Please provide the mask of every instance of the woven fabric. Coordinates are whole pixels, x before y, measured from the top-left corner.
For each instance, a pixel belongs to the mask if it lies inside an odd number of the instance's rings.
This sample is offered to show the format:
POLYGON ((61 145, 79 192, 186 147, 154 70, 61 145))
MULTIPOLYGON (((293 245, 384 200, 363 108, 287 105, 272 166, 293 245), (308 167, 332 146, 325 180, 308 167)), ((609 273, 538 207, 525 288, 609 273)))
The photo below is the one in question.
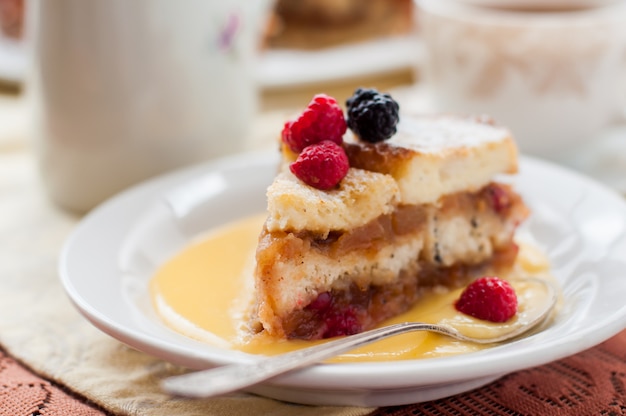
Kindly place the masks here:
MULTIPOLYGON (((511 374, 482 388, 452 397, 425 403, 403 406, 380 408, 370 416, 434 416, 475 414, 501 416, 552 415, 558 416, 573 415, 626 415, 626 330, 615 337, 596 347, 573 356, 539 367, 511 374)), ((49 415, 106 416, 105 412, 85 403, 82 398, 69 394, 59 387, 31 373, 14 360, 0 351, 0 415, 49 415)))
MULTIPOLYGON (((551 415, 604 415, 611 416, 626 415, 626 330, 597 347, 573 356, 542 366, 509 375, 482 388, 452 397, 430 402, 405 406, 380 408, 370 416, 403 416, 412 415, 429 416, 472 415, 476 414, 500 416, 551 415)), ((49 415, 105 416, 106 413, 87 403, 81 398, 66 392, 61 388, 31 373, 0 350, 0 415, 49 415)))
POLYGON ((626 330, 616 336, 596 347, 575 355, 549 364, 508 375, 482 388, 452 397, 415 405, 379 409, 371 416, 400 416, 410 415, 431 416, 484 415, 498 416, 563 415, 602 415, 611 416, 626 415, 626 330))
POLYGON ((0 350, 0 416, 69 416, 105 416, 106 413, 86 403, 80 398, 73 396, 54 384, 37 376, 26 369, 13 359, 0 350))

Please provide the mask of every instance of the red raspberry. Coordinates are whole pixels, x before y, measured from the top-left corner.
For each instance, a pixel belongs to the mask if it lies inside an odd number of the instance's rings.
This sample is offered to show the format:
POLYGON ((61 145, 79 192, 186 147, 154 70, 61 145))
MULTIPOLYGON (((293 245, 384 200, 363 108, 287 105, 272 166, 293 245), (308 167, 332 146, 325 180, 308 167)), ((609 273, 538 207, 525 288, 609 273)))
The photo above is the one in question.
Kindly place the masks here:
POLYGON ((306 308, 321 311, 328 309, 332 303, 332 296, 331 292, 323 292, 318 295, 316 299, 311 302, 306 308))
POLYGON ((297 119, 286 122, 282 131, 282 140, 293 152, 298 153, 309 145, 318 143, 324 140, 329 140, 342 145, 342 138, 347 129, 346 123, 342 109, 334 98, 324 94, 319 94, 314 96, 312 100, 304 111, 297 119))
POLYGON ((471 283, 462 293, 460 297, 455 304, 456 309, 461 312, 479 319, 495 322, 504 322, 515 316, 517 309, 517 298, 514 290, 509 283, 497 277, 491 277, 487 276, 479 279, 471 283))
POLYGON ((319 143, 308 146, 299 154, 297 160, 290 165, 290 169, 292 173, 306 184, 321 190, 328 190, 336 186, 346 175, 349 169, 349 163, 348 158, 343 148, 330 140, 326 140, 319 143))
POLYGON ((496 184, 492 184, 487 187, 487 191, 490 198, 491 205, 493 209, 496 213, 501 214, 505 212, 512 207, 512 201, 510 195, 505 189, 505 188, 496 184))
POLYGON ((325 314, 324 321, 326 328, 322 335, 322 338, 330 338, 339 336, 352 335, 362 332, 363 329, 357 317, 356 309, 349 307, 341 311, 334 311, 325 314))

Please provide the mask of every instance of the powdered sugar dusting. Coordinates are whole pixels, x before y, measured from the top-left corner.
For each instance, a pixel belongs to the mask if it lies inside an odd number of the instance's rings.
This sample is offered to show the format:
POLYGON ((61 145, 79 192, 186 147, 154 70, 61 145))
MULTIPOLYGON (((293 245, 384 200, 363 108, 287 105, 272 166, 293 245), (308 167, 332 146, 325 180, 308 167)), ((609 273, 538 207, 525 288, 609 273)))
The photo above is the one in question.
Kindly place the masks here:
POLYGON ((454 148, 467 147, 477 147, 492 142, 498 142, 510 138, 511 134, 507 129, 482 122, 474 118, 443 117, 423 117, 417 118, 407 117, 401 118, 398 127, 398 131, 387 143, 393 145, 410 149, 422 153, 441 153, 454 148))

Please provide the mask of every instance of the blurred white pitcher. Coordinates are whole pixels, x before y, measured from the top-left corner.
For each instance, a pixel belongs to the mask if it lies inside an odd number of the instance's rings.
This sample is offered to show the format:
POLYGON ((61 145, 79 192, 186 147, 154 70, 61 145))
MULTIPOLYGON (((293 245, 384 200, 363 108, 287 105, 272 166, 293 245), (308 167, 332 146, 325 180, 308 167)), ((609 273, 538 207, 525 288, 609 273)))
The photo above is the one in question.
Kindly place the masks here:
POLYGON ((28 12, 32 27, 33 69, 26 88, 34 106, 36 147, 43 181, 52 198, 61 206, 79 212, 87 211, 105 199, 132 184, 165 171, 242 150, 250 124, 257 108, 257 91, 254 71, 261 29, 268 4, 265 0, 183 0, 117 0, 95 1, 73 0, 46 0, 33 2, 28 12))
POLYGON ((463 4, 478 1, 419 0, 422 32, 428 55, 423 69, 436 111, 487 113, 512 130, 523 152, 561 161, 566 160, 573 149, 594 138, 603 129, 622 118, 625 104, 626 2, 622 1, 594 7, 555 11, 537 10, 508 10, 463 4))

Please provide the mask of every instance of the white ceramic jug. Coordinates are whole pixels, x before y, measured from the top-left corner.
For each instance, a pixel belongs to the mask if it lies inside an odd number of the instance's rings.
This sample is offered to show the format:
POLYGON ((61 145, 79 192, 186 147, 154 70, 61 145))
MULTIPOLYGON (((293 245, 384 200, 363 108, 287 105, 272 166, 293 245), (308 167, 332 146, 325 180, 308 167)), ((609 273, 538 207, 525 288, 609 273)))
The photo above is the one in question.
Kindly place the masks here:
POLYGON ((27 86, 27 93, 33 103, 35 147, 43 181, 51 196, 60 206, 83 213, 128 186, 162 172, 242 150, 250 124, 257 108, 257 91, 254 72, 261 30, 269 3, 265 0, 183 0, 117 0, 95 1, 73 0, 33 1, 28 11, 32 30, 33 65, 27 86))

